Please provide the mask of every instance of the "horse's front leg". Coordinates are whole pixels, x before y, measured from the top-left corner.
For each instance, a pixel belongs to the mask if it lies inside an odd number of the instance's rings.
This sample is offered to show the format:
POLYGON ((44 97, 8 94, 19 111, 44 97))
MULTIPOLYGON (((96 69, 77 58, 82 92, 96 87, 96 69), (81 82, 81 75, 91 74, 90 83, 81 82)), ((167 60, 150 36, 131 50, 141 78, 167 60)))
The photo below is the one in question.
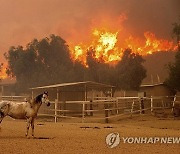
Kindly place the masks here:
MULTIPOLYGON (((0 125, 1 123, 3 119, 3 118, 0 117, 0 125)), ((1 131, 1 126, 0 129, 1 131)))
POLYGON ((26 135, 27 138, 28 136, 29 129, 32 119, 33 118, 28 118, 27 121, 27 128, 25 136, 26 135))
POLYGON ((1 123, 3 119, 4 118, 0 117, 0 125, 1 123))
POLYGON ((32 133, 32 137, 34 137, 34 119, 33 117, 31 123, 32 133))
MULTIPOLYGON (((1 115, 0 120, 0 125, 2 121, 4 117, 4 116, 1 115)), ((1 130, 1 126, 0 128, 1 130)))

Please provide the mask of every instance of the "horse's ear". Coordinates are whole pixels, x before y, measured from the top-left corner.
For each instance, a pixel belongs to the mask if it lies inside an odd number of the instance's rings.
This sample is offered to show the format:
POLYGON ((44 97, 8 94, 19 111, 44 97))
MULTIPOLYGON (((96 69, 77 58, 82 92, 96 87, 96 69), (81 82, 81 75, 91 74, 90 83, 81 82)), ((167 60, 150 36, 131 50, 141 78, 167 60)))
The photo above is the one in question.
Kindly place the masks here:
POLYGON ((48 91, 45 91, 44 94, 46 94, 48 97, 48 91))

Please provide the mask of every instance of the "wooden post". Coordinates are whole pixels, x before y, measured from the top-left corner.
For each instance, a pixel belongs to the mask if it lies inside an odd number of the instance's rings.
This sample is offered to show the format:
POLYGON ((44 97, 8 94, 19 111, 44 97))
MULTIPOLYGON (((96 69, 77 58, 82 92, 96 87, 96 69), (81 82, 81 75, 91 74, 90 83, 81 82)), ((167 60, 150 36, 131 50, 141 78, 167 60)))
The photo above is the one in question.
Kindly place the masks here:
POLYGON ((111 97, 113 97, 113 90, 111 86, 111 97))
POLYGON ((57 98, 55 100, 55 124, 57 121, 57 110, 59 99, 59 89, 57 87, 57 92, 56 96, 57 98))
POLYGON ((82 107, 82 123, 84 123, 85 117, 85 102, 83 102, 82 107))
POLYGON ((116 106, 117 110, 116 108, 116 114, 119 114, 118 103, 118 99, 116 99, 116 106))
POLYGON ((144 107, 144 99, 142 98, 140 98, 140 114, 145 114, 144 107))
MULTIPOLYGON (((87 101, 87 85, 85 85, 85 93, 84 100, 87 101)), ((86 109, 87 111, 87 104, 84 104, 84 115, 85 113, 87 116, 87 112, 85 112, 86 109)))
POLYGON ((132 117, 134 106, 134 102, 135 104, 134 100, 133 98, 133 100, 131 110, 131 119, 132 117))
MULTIPOLYGON (((92 88, 92 97, 90 101, 90 110, 93 110, 93 106, 94 96, 94 90, 92 88)), ((93 116, 93 112, 90 112, 90 115, 93 116)))
POLYGON ((34 93, 32 89, 32 98, 31 96, 32 100, 34 97, 34 93))
MULTIPOLYGON (((94 101, 90 100, 90 110, 92 110, 93 110, 93 102, 94 101)), ((91 111, 90 114, 90 116, 93 116, 93 112, 91 111)))
POLYGON ((142 114, 142 110, 141 99, 143 98, 139 98, 140 111, 140 114, 142 114))
POLYGON ((174 108, 176 100, 176 96, 175 94, 172 106, 172 112, 171 110, 172 114, 174 112, 174 108))
POLYGON ((161 104, 162 102, 162 108, 164 113, 164 111, 165 107, 163 99, 162 98, 161 104))
POLYGON ((152 95, 150 101, 151 99, 151 115, 153 111, 153 98, 152 95))
POLYGON ((104 103, 105 113, 105 123, 109 123, 108 115, 109 117, 108 112, 109 114, 108 110, 105 109, 108 109, 108 103, 107 105, 105 101, 104 103))
MULTIPOLYGON (((63 110, 66 110, 66 101, 63 101, 63 110)), ((63 115, 66 116, 67 115, 66 112, 63 112, 63 115)))
POLYGON ((57 107, 58 99, 55 99, 55 114, 54 119, 55 117, 55 124, 57 121, 57 107))

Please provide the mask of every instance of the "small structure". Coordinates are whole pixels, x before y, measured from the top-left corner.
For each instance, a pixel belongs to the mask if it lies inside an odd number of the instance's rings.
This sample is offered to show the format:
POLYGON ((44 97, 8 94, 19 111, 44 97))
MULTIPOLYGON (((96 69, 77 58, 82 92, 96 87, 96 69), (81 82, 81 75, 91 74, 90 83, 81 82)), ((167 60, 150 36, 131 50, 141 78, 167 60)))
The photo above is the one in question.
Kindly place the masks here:
POLYGON ((0 94, 1 96, 10 95, 14 95, 14 86, 16 81, 14 80, 7 79, 3 79, 0 83, 0 94))
MULTIPOLYGON (((45 86, 30 88, 32 91, 32 98, 43 91, 48 91, 49 95, 49 99, 53 101, 61 102, 60 105, 60 106, 54 107, 64 111, 68 111, 68 115, 69 114, 78 116, 79 113, 79 116, 82 112, 82 105, 80 104, 66 103, 66 101, 86 101, 93 100, 97 97, 106 97, 106 94, 109 93, 111 97, 112 96, 113 86, 95 82, 90 81, 86 81, 84 82, 63 83, 59 84, 45 86), (70 112, 69 111, 72 111, 72 113, 70 112)), ((94 108, 92 104, 86 104, 85 107, 85 109, 89 108, 90 109, 94 108)), ((63 114, 65 115, 66 113, 64 112, 63 114)))
POLYGON ((156 96, 173 96, 174 94, 172 90, 167 87, 164 83, 158 83, 160 84, 146 85, 142 85, 140 86, 140 90, 138 91, 142 92, 146 92, 145 93, 147 97, 156 96))

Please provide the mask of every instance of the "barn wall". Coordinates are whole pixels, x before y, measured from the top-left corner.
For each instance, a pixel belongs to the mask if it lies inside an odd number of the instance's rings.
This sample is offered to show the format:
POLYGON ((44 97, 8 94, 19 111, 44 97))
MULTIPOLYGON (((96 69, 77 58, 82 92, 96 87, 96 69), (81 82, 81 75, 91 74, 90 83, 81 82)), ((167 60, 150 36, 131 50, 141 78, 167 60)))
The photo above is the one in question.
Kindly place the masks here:
POLYGON ((146 96, 148 97, 153 96, 172 96, 173 94, 170 89, 169 90, 166 86, 162 85, 158 85, 156 86, 142 87, 140 89, 141 92, 146 92, 146 96))
POLYGON ((119 91, 115 91, 114 96, 115 97, 137 97, 138 95, 138 91, 127 91, 117 90, 119 91))

